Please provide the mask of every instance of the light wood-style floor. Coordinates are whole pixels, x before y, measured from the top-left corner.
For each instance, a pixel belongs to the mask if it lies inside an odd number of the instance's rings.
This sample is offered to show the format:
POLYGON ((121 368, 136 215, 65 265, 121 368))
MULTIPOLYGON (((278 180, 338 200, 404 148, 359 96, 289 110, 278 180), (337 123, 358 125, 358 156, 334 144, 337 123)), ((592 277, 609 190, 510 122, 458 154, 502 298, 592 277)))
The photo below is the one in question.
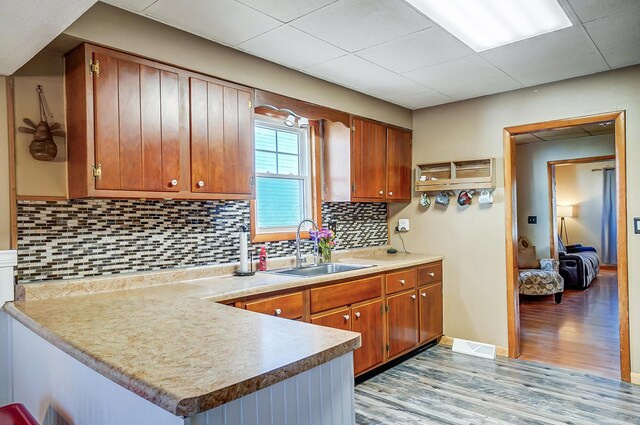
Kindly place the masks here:
POLYGON ((552 296, 544 297, 522 297, 520 305, 521 335, 521 359, 536 361, 583 371, 615 379, 620 379, 620 356, 617 278, 616 271, 601 271, 597 279, 585 290, 565 289, 561 305, 555 305, 552 296))
POLYGON ((537 363, 500 357, 495 360, 487 360, 456 353, 447 348, 435 346, 356 386, 356 423, 360 425, 469 424, 533 425, 544 424, 640 424, 640 387, 618 381, 537 363))

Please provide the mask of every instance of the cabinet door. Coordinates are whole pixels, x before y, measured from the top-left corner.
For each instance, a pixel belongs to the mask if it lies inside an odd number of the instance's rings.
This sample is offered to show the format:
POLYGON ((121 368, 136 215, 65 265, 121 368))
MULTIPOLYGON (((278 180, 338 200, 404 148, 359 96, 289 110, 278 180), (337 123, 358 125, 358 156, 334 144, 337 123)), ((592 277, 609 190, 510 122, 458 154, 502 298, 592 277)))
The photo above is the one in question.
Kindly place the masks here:
POLYGON ((356 375, 376 365, 382 363, 383 359, 384 342, 383 337, 383 325, 382 300, 377 300, 357 305, 352 306, 352 330, 361 334, 362 347, 354 351, 354 371, 356 375))
POLYGON ((404 130, 389 128, 387 134, 387 167, 386 171, 387 181, 387 191, 386 196, 388 200, 410 200, 411 196, 412 149, 411 132, 404 130))
POLYGON ((253 122, 251 106, 251 92, 204 79, 190 78, 191 159, 191 188, 193 192, 240 195, 249 198, 253 195, 254 162, 253 137, 253 122))
POLYGON ((419 319, 420 335, 419 342, 421 343, 429 341, 442 335, 443 333, 443 307, 442 284, 436 284, 423 288, 419 289, 419 319))
POLYGON ((418 311, 417 290, 411 290, 387 297, 388 311, 387 317, 389 340, 389 357, 392 357, 413 347, 418 343, 418 311))
POLYGON ((179 134, 179 94, 177 73, 154 67, 147 62, 128 55, 93 52, 93 61, 101 67, 93 78, 94 92, 94 124, 95 164, 101 166, 102 175, 96 182, 96 189, 132 191, 179 191, 180 173, 179 134))
POLYGON ((311 318, 311 323, 315 325, 325 326, 328 327, 345 330, 351 330, 352 324, 351 308, 345 308, 331 313, 323 314, 311 318))
POLYGON ((386 127, 380 124, 355 118, 353 120, 353 137, 352 176, 352 192, 354 200, 362 199, 365 200, 382 200, 386 199, 385 193, 386 187, 386 158, 387 154, 386 149, 386 127))

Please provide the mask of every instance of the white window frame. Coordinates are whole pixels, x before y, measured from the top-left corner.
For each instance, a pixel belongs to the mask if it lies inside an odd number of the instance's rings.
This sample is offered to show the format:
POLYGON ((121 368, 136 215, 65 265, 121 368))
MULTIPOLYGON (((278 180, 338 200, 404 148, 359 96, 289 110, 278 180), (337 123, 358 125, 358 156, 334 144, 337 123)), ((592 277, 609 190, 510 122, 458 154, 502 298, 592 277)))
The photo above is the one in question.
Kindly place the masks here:
MULTIPOLYGON (((259 210, 260 206, 258 200, 258 178, 273 178, 299 180, 303 180, 303 218, 312 218, 313 208, 313 199, 311 169, 311 152, 309 130, 308 128, 289 127, 284 124, 282 120, 269 117, 261 117, 254 121, 254 133, 256 127, 261 127, 279 131, 298 133, 299 137, 299 174, 258 173, 256 166, 256 199, 255 203, 256 207, 255 222, 256 235, 263 235, 296 232, 298 226, 266 227, 259 227, 258 218, 259 210)), ((306 222, 301 230, 307 231, 311 227, 306 222)), ((260 150, 254 147, 254 153, 260 150)))

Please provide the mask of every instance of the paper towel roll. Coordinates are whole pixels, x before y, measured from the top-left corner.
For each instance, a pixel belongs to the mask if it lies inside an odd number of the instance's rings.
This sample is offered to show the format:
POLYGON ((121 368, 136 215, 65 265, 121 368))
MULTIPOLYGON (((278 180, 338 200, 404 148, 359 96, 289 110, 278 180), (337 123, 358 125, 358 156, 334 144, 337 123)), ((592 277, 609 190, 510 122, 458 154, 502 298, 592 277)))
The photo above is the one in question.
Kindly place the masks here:
POLYGON ((240 272, 249 272, 248 263, 248 252, 247 235, 245 227, 241 227, 238 234, 239 238, 240 262, 240 272))

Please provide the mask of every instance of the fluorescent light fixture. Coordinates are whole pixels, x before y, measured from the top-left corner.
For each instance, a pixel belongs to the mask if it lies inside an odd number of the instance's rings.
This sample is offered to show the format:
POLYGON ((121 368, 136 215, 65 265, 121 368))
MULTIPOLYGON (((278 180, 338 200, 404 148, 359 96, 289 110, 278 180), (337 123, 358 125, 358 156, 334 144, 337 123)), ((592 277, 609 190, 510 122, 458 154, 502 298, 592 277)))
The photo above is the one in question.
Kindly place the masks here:
POLYGON ((411 5, 426 16, 476 51, 480 52, 572 26, 571 22, 557 0, 405 0, 411 5))

